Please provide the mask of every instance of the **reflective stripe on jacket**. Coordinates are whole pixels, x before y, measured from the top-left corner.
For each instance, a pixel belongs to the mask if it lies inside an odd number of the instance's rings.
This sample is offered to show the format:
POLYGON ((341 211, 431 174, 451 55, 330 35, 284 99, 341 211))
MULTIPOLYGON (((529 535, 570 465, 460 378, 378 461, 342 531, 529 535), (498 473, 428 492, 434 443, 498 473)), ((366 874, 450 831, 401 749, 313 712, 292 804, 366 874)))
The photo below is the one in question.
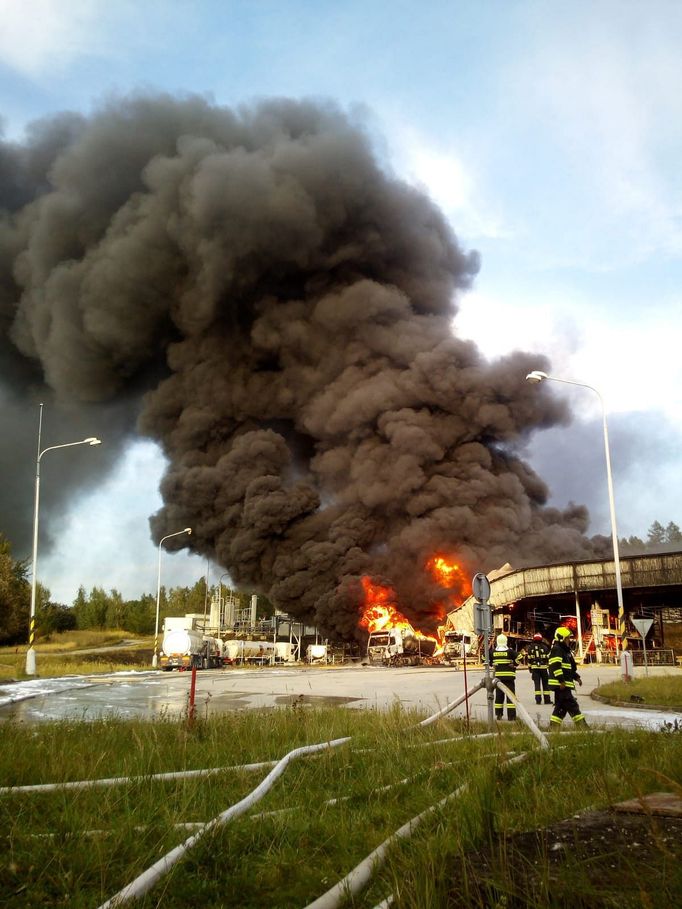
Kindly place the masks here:
POLYGON ((575 661, 568 647, 559 641, 555 641, 550 652, 549 659, 549 687, 559 688, 562 681, 567 688, 575 689, 574 680, 577 674, 575 661))
POLYGON ((547 669, 548 665, 549 649, 546 644, 539 642, 534 642, 527 648, 528 664, 532 669, 547 669))
POLYGON ((507 647, 508 648, 495 649, 492 653, 490 661, 494 669, 495 677, 502 678, 515 678, 516 674, 516 662, 518 658, 515 651, 507 647))

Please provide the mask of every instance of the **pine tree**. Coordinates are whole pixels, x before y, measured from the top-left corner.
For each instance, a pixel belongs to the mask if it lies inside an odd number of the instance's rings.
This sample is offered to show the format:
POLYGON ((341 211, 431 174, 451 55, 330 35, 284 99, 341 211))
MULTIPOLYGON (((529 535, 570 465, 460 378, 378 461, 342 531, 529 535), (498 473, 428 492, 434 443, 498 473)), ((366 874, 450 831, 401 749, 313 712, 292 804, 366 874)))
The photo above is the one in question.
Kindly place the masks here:
POLYGON ((647 542, 649 546, 657 546, 666 542, 666 532, 663 526, 657 520, 653 522, 648 531, 647 542))
POLYGON ((665 528, 665 543, 677 544, 682 543, 682 532, 677 524, 671 521, 665 528))

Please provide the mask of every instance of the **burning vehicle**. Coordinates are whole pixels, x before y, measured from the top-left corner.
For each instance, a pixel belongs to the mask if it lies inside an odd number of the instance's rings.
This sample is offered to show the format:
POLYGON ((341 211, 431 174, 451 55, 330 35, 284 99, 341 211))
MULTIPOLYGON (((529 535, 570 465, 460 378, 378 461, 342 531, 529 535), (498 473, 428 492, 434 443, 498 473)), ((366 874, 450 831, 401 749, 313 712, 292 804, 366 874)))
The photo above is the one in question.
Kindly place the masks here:
MULTIPOLYGON (((366 576, 361 579, 364 596, 364 608, 359 627, 366 628, 369 633, 367 644, 367 661, 372 665, 403 666, 438 663, 451 654, 454 660, 455 632, 446 632, 441 624, 436 635, 425 634, 414 626, 396 606, 396 593, 390 585, 376 583, 366 576), (445 645, 451 648, 445 658, 445 645)), ((460 565, 441 556, 436 556, 427 561, 426 569, 436 583, 442 586, 446 594, 436 617, 438 621, 443 621, 445 614, 454 604, 454 597, 460 597, 463 590, 468 591, 468 581, 460 565)), ((461 657, 461 641, 456 655, 461 657)))
POLYGON ((368 662, 372 665, 380 664, 391 666, 397 666, 418 665, 433 658, 438 643, 435 638, 423 635, 410 628, 395 627, 391 629, 370 633, 368 641, 367 652, 368 662))
POLYGON ((444 633, 444 640, 442 654, 443 661, 452 665, 461 659, 477 656, 478 644, 477 638, 469 634, 453 630, 449 630, 444 633))

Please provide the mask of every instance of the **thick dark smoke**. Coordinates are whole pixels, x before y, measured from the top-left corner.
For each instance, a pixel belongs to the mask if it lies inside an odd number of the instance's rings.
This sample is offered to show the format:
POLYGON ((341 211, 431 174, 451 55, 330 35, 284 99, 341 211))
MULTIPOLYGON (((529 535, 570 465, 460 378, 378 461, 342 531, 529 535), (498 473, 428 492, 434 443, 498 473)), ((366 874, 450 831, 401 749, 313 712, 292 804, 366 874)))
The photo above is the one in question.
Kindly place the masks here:
POLYGON ((89 410, 120 408, 106 435, 124 441, 143 390, 138 431, 159 441, 171 464, 161 484, 165 506, 151 521, 154 539, 191 524, 191 547, 228 568, 236 582, 266 591, 279 607, 347 637, 357 628, 357 577, 365 572, 392 582, 405 612, 422 625, 428 624, 441 592, 422 567, 433 553, 457 554, 469 569, 486 570, 507 561, 554 560, 590 554, 585 509, 547 510, 547 487, 515 453, 533 430, 568 420, 564 406, 523 378, 539 361, 519 352, 489 365, 474 346, 451 334, 456 294, 469 285, 478 268, 477 254, 463 252, 440 212, 426 197, 381 170, 362 129, 332 105, 276 100, 231 112, 194 98, 153 97, 113 103, 88 120, 67 115, 36 127, 25 145, 0 148, 2 219, 0 223, 0 366, 12 394, 25 397, 46 383, 58 401, 89 410))

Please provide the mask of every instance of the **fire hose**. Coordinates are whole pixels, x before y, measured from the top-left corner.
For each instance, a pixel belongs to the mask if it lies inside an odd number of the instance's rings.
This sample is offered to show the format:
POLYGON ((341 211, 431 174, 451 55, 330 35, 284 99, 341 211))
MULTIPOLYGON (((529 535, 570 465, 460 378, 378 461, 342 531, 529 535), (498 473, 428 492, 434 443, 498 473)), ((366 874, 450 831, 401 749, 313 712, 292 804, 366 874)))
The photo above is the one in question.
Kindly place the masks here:
MULTIPOLYGON (((464 793, 468 787, 468 783, 464 783, 454 791, 407 822, 377 847, 339 882, 314 901, 306 906, 305 909, 337 909, 351 896, 355 896, 369 884, 376 870, 386 859, 391 848, 399 839, 407 839, 427 817, 464 793)), ((528 753, 523 753, 506 760, 503 766, 519 762, 527 757, 528 753)))
POLYGON ((233 771, 254 771, 274 766, 278 761, 270 761, 223 767, 179 771, 131 777, 119 777, 29 785, 0 787, 0 794, 35 792, 46 792, 58 790, 83 789, 101 787, 111 787, 124 784, 157 781, 163 781, 215 775, 219 773, 233 771))
MULTIPOLYGON (((129 884, 100 906, 99 909, 113 909, 145 894, 208 832, 242 815, 265 795, 291 762, 297 758, 341 745, 350 741, 350 736, 340 739, 294 749, 277 762, 265 779, 246 797, 204 825, 195 833, 156 862, 129 884)), ((423 818, 461 793, 465 785, 410 821, 379 847, 365 860, 368 864, 363 863, 347 876, 358 880, 358 888, 362 890, 364 877, 375 864, 383 860, 384 854, 394 839, 410 835, 423 818)), ((72 784, 46 784, 47 788, 82 787, 97 785, 114 785, 126 778, 112 778, 111 780, 88 781, 72 784)), ((450 711, 462 702, 462 697, 417 725, 427 725, 450 711)), ((522 717, 545 748, 549 747, 546 739, 537 728, 526 711, 522 717)), ((205 771, 182 771, 176 776, 217 773, 221 768, 205 771)), ((157 777, 172 778, 175 774, 161 774, 157 777)), ((332 889, 319 900, 327 898, 336 888, 332 889)), ((504 690, 511 697, 511 692, 495 680, 504 690)), ((318 909, 318 900, 310 906, 318 909)), ((470 694, 482 687, 484 683, 475 688, 470 694)), ((346 887, 345 879, 338 886, 346 887)), ((44 788, 42 787, 27 787, 27 789, 44 788)), ((328 903, 319 903, 320 908, 328 903)))
POLYGON ((340 746, 350 741, 350 736, 323 743, 301 747, 291 751, 278 761, 275 766, 259 785, 247 796, 207 823, 197 832, 165 855, 141 874, 133 881, 104 903, 98 909, 113 909, 145 894, 207 833, 223 825, 245 813, 269 791, 291 762, 297 758, 340 746))

